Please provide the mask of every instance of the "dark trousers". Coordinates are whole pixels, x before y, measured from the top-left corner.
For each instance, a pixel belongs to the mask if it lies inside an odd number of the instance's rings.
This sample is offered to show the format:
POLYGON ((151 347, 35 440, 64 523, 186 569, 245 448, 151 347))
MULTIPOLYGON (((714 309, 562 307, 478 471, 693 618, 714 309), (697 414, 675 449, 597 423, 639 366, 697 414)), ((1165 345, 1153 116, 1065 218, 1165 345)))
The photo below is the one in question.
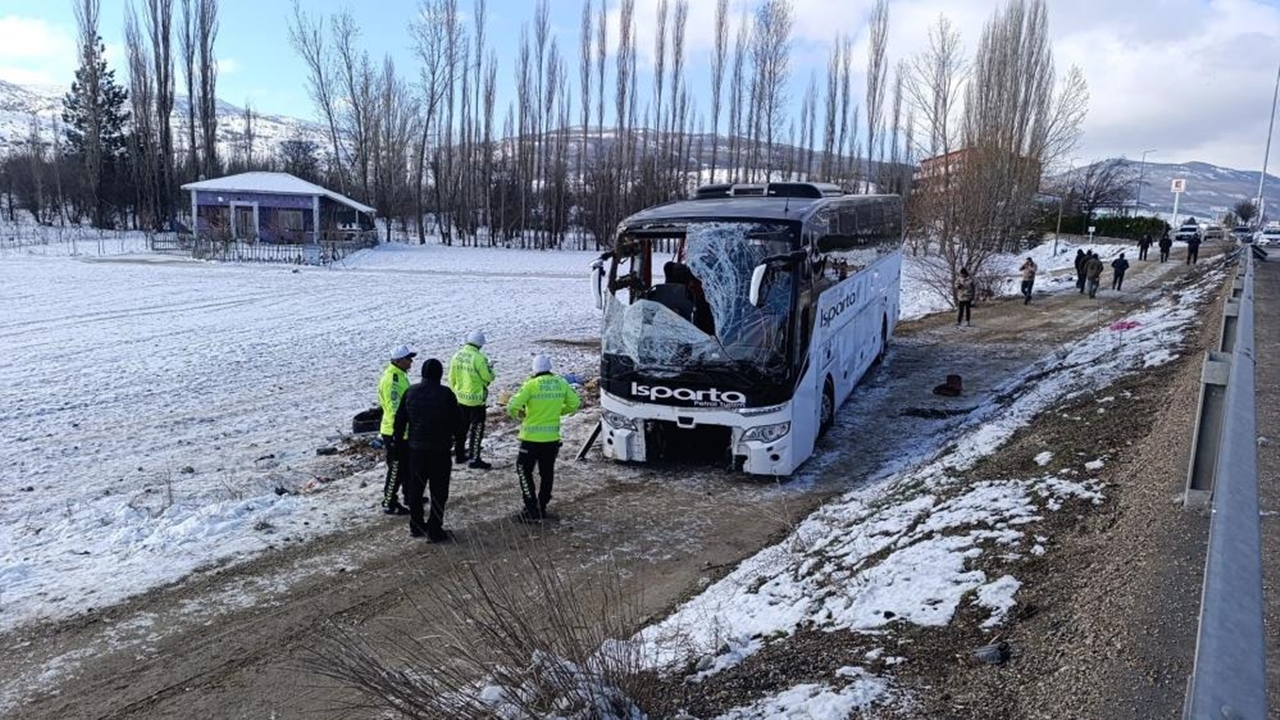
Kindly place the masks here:
POLYGON ((1121 290, 1122 283, 1125 275, 1123 272, 1115 272, 1113 278, 1112 289, 1117 290, 1121 290))
POLYGON ((1023 280, 1021 284, 1021 292, 1024 297, 1024 304, 1029 303, 1031 299, 1034 280, 1023 280))
POLYGON ((1191 264, 1198 263, 1198 247, 1193 247, 1189 245, 1185 264, 1191 264))
POLYGON ((958 311, 957 320, 957 326, 962 322, 970 322, 972 301, 964 300, 959 300, 957 306, 958 311))
POLYGON ((1165 248, 1160 248, 1160 254, 1159 261, 1162 263, 1167 261, 1169 256, 1169 249, 1165 248))
POLYGON ((543 442, 521 441, 517 461, 517 471, 525 508, 532 514, 540 514, 544 512, 552 496, 555 463, 561 442, 543 442), (533 474, 536 465, 540 481, 535 485, 533 474))
POLYGON ((1077 280, 1076 285, 1079 291, 1083 294, 1085 290, 1086 279, 1085 274, 1082 270, 1077 270, 1077 280))
POLYGON ((456 434, 455 449, 455 457, 460 461, 470 460, 475 461, 481 459, 481 451, 485 433, 487 408, 483 406, 467 406, 459 405, 462 426, 456 434))
POLYGON ((406 451, 406 456, 403 460, 405 478, 404 483, 405 500, 409 510, 411 531, 424 532, 430 537, 438 537, 443 531, 443 517, 449 494, 452 466, 448 447, 435 448, 411 448, 406 451), (430 512, 424 524, 424 491, 429 498, 430 512))
POLYGON ((1139 260, 1146 260, 1147 258, 1149 246, 1141 245, 1139 247, 1139 260))
POLYGON ((398 497, 401 489, 401 452, 396 444, 392 443, 392 435, 380 435, 386 451, 386 463, 387 469, 384 484, 382 507, 393 507, 401 504, 398 497))

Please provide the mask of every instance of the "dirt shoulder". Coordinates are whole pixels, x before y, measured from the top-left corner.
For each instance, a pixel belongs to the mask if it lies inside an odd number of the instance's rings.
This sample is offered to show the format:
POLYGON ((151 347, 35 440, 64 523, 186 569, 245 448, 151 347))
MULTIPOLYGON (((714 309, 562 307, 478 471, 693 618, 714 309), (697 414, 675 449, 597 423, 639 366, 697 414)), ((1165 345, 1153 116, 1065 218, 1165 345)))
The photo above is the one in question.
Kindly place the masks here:
MULTIPOLYGON (((1146 302, 1186 269, 1177 264, 1137 266, 1124 293, 1104 293, 1095 302, 1072 294, 1040 296, 1028 307, 1015 300, 986 303, 975 310, 975 327, 958 329, 946 316, 905 324, 887 362, 860 387, 818 455, 795 482, 776 486, 712 470, 627 468, 596 461, 576 465, 564 458, 558 475, 556 509, 564 521, 539 528, 512 525, 505 519, 518 497, 508 462, 449 507, 460 542, 453 547, 411 543, 402 522, 372 518, 368 525, 269 553, 246 563, 202 573, 183 582, 63 623, 25 628, 1 637, 0 675, 12 678, 4 691, 21 703, 11 709, 22 717, 313 717, 339 704, 346 693, 301 669, 300 660, 329 637, 332 622, 374 643, 385 626, 413 616, 423 582, 449 583, 473 558, 518 569, 524 548, 533 543, 572 577, 590 578, 607 564, 621 571, 627 592, 641 599, 642 614, 656 616, 775 539, 827 498, 935 447, 956 421, 955 415, 1035 360, 1146 302), (951 372, 965 376, 967 399, 940 399, 928 391, 951 372)), ((589 427, 579 423, 566 444, 565 456, 589 427)), ((1185 442, 1186 432, 1168 435, 1174 448, 1185 442)), ((432 629, 415 623, 404 631, 428 634, 432 629)), ((1164 402, 1153 387, 1149 396, 1153 407, 1164 402)), ((1140 438, 1135 428, 1125 426, 1123 437, 1140 438)))

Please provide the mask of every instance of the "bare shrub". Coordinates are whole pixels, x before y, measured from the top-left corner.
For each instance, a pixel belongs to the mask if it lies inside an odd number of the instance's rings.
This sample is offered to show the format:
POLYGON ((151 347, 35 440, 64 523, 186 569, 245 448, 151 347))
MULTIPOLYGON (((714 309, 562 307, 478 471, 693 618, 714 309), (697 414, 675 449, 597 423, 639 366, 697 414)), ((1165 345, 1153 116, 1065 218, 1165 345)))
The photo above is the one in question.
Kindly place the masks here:
POLYGON ((353 690, 353 698, 344 701, 344 709, 394 713, 410 718, 639 718, 658 703, 659 679, 645 665, 640 644, 627 640, 641 625, 638 598, 623 588, 624 573, 610 562, 586 582, 563 573, 549 552, 532 544, 517 529, 508 531, 518 550, 512 559, 493 559, 493 550, 476 545, 449 549, 465 556, 446 577, 423 578, 421 599, 409 596, 413 617, 385 619, 381 631, 363 635, 331 622, 332 637, 304 660, 305 669, 353 690), (424 628, 424 635, 406 633, 404 628, 424 628))

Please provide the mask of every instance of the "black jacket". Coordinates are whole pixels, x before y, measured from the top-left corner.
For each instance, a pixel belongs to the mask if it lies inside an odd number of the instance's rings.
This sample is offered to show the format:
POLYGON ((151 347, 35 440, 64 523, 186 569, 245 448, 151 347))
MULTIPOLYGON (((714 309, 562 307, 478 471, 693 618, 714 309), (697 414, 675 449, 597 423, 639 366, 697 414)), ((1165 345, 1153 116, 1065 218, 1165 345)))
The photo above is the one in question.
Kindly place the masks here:
POLYGON ((439 381, 429 382, 425 380, 410 387, 402 399, 396 414, 393 437, 402 437, 407 426, 408 430, 406 445, 412 450, 449 451, 456 439, 463 429, 459 407, 453 391, 441 385, 439 381))
POLYGON ((1116 259, 1111 265, 1114 271, 1118 274, 1123 274, 1128 269, 1130 265, 1126 259, 1116 259))

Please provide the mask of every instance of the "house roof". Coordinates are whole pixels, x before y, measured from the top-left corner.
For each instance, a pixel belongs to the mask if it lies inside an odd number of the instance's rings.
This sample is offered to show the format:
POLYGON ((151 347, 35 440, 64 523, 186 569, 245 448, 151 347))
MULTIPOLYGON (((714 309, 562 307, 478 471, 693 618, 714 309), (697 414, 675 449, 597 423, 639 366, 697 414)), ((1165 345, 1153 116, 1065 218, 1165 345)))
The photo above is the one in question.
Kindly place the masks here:
POLYGON ((325 197, 363 213, 374 214, 374 209, 321 186, 306 181, 287 173, 275 172, 248 172, 240 174, 185 184, 181 190, 192 191, 236 193, 252 193, 325 197))

